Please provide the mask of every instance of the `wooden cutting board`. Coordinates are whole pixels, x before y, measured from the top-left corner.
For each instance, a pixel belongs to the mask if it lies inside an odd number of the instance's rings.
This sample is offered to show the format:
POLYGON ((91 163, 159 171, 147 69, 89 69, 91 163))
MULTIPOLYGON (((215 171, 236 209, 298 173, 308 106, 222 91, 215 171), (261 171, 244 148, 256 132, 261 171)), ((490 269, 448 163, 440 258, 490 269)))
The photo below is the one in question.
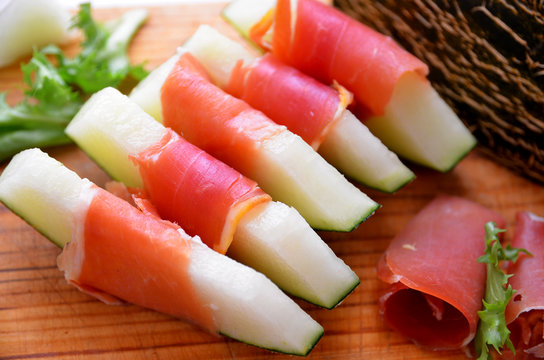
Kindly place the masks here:
MULTIPOLYGON (((67 284, 55 263, 60 250, 0 204, 0 359, 9 359, 280 359, 288 357, 207 333, 188 323, 136 306, 108 306, 84 294, 67 284)), ((394 195, 387 195, 374 191, 364 190, 383 206, 377 213, 351 233, 321 233, 324 240, 360 276, 361 284, 337 309, 325 310, 296 300, 311 316, 323 325, 326 334, 307 358, 314 359, 466 359, 462 351, 436 352, 421 349, 386 327, 378 314, 377 301, 385 286, 376 279, 375 265, 392 238, 423 206, 439 193, 458 195, 485 205, 503 214, 510 225, 507 238, 512 236, 516 211, 529 210, 544 216, 544 188, 514 174, 486 158, 476 149, 451 172, 445 175, 413 165, 417 179, 394 195)), ((134 40, 130 53, 134 62, 148 60, 147 67, 151 68, 165 60, 201 23, 208 23, 232 35, 237 36, 219 16, 222 4, 208 4, 150 8, 150 19, 134 40)), ((109 178, 81 152, 73 146, 49 149, 49 153, 83 176, 103 185, 109 178)), ((21 76, 17 66, 0 69, 0 91, 20 89, 21 76)), ((101 20, 116 16, 124 10, 96 10, 96 14, 101 20)), ((21 91, 12 91, 8 97, 11 102, 21 98, 21 91)))

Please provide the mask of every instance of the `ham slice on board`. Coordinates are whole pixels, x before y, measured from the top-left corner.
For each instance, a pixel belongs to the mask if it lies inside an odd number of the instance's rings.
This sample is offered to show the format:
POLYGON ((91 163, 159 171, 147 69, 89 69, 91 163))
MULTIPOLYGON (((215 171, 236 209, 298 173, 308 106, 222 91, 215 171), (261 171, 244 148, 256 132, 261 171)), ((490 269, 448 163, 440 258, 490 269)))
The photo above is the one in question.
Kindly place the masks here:
POLYGON ((482 307, 482 300, 485 290, 486 270, 485 265, 476 261, 485 251, 485 222, 494 221, 501 229, 506 225, 502 216, 480 205, 462 198, 440 195, 419 212, 393 240, 380 260, 378 267, 378 277, 391 285, 379 301, 380 311, 386 323, 392 328, 410 338, 416 343, 436 350, 461 348, 466 345, 474 338, 479 318, 477 313, 482 307))

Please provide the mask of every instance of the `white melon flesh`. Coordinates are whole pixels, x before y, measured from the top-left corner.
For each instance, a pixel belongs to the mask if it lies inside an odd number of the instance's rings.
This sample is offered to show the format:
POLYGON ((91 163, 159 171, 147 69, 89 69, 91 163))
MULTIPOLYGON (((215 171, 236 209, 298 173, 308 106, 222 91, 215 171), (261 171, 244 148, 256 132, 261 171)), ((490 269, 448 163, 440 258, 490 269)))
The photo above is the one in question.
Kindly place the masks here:
POLYGON ((70 25, 70 13, 65 3, 58 0, 5 0, 0 2, 0 43, 2 47, 0 51, 0 67, 4 66, 13 62, 23 56, 31 54, 34 48, 42 47, 51 44, 59 44, 67 42, 70 37, 69 31, 70 25))
POLYGON ((285 291, 318 305, 328 308, 333 308, 359 284, 359 277, 339 258, 331 250, 308 225, 296 210, 282 203, 276 202, 262 204, 255 208, 242 219, 235 233, 233 242, 227 254, 232 257, 265 274, 285 291))
POLYGON ((255 60, 255 57, 245 48, 240 44, 230 39, 208 25, 200 25, 193 35, 182 45, 181 49, 190 53, 204 66, 214 83, 221 88, 225 88, 228 84, 231 76, 232 71, 237 63, 241 60, 246 66, 255 60))
MULTIPOLYGON (((322 327, 317 323, 265 276, 248 267, 215 252, 206 246, 197 238, 191 238, 190 243, 192 248, 189 269, 189 275, 199 299, 209 307, 213 314, 215 325, 220 333, 246 343, 265 348, 290 354, 303 355, 307 354, 324 333, 322 327)), ((97 191, 88 180, 82 179, 58 162, 37 149, 30 149, 15 156, 0 177, 0 200, 32 225, 38 224, 41 231, 62 248, 74 236, 80 236, 74 232, 80 231, 85 221, 85 215, 91 201, 97 191)))
POLYGON ((371 133, 367 127, 348 110, 345 110, 342 116, 326 135, 318 151, 324 158, 347 176, 367 186, 389 193, 394 192, 415 178, 414 173, 403 164, 395 153, 391 151, 375 136, 371 133))
POLYGON ((210 306, 214 314, 214 319, 221 334, 252 345, 284 353, 296 355, 307 355, 323 334, 323 328, 307 314, 266 277, 260 273, 202 245, 198 247, 193 247, 190 273, 201 299, 210 306))
POLYGON ((128 97, 137 104, 146 112, 158 121, 162 123, 161 89, 163 84, 179 58, 181 54, 177 53, 171 57, 166 61, 149 73, 147 77, 145 78, 135 86, 128 97))
POLYGON ((9 164, 0 175, 0 200, 15 213, 20 216, 37 230, 58 246, 62 247, 71 240, 75 222, 79 219, 83 219, 87 208, 93 195, 90 182, 82 179, 58 161, 54 160, 38 149, 30 149, 14 156, 9 164))
MULTIPOLYGON (((359 282, 355 273, 336 256, 300 215, 297 211, 282 204, 275 202, 266 207, 258 207, 244 216, 238 226, 232 244, 235 248, 250 247, 256 251, 238 252, 237 260, 262 272, 271 278, 278 286, 294 295, 323 307, 332 307, 341 301, 359 282), (257 267, 263 258, 275 266, 257 267), (303 261, 297 257, 303 248, 308 253, 303 261), (327 278, 314 270, 319 267, 328 274, 327 278)), ((86 103, 67 128, 67 134, 92 158, 109 174, 121 169, 132 169, 136 172, 124 172, 117 179, 122 182, 131 181, 137 177, 140 184, 143 180, 130 159, 130 155, 137 155, 148 147, 159 141, 166 131, 164 127, 153 119, 128 98, 111 87, 97 93, 86 103)))
POLYGON ((276 0, 236 0, 230 2, 223 10, 221 13, 222 17, 234 27, 240 34, 249 39, 249 31, 256 23, 270 11, 274 9, 276 4, 276 0))
POLYGON ((452 110, 433 88, 428 80, 415 73, 407 73, 400 78, 389 103, 386 107, 385 115, 369 119, 366 124, 371 131, 382 140, 384 144, 401 156, 414 162, 445 172, 451 169, 476 145, 476 139, 452 110))
POLYGON ((351 183, 298 136, 288 131, 284 130, 262 142, 260 146, 260 151, 256 153, 254 161, 255 166, 252 172, 245 175, 255 180, 264 191, 268 193, 276 200, 294 207, 307 221, 315 229, 334 231, 351 231, 370 216, 378 209, 379 205, 351 183))
POLYGON ((70 123, 66 130, 66 134, 70 137, 114 179, 122 182, 129 187, 141 188, 143 184, 139 170, 129 158, 129 155, 137 155, 150 146, 157 143, 167 132, 165 128, 144 112, 133 102, 113 88, 106 88, 91 97, 83 106, 70 123))

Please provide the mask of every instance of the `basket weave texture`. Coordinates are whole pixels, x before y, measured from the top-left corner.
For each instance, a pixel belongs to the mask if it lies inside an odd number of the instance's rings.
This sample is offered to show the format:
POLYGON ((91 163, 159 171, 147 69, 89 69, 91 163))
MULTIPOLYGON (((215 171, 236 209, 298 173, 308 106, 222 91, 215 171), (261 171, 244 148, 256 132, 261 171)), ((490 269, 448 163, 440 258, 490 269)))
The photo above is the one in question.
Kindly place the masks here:
POLYGON ((478 139, 482 150, 494 159, 534 181, 544 184, 544 1, 418 0, 335 0, 335 6, 354 18, 395 39, 404 47, 429 65, 431 69, 429 77, 433 85, 471 130, 478 139))

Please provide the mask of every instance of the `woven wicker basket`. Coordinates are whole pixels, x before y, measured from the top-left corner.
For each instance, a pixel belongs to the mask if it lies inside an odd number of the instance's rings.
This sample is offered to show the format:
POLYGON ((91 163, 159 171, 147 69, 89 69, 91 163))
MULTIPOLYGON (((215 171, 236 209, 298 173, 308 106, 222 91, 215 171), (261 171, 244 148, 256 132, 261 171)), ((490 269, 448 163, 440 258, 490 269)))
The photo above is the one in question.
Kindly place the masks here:
POLYGON ((470 128, 478 139, 483 150, 492 158, 537 182, 544 183, 544 2, 540 0, 497 1, 475 0, 335 0, 335 5, 349 15, 381 32, 393 37, 403 46, 428 64, 431 69, 430 79, 435 87, 470 128))

